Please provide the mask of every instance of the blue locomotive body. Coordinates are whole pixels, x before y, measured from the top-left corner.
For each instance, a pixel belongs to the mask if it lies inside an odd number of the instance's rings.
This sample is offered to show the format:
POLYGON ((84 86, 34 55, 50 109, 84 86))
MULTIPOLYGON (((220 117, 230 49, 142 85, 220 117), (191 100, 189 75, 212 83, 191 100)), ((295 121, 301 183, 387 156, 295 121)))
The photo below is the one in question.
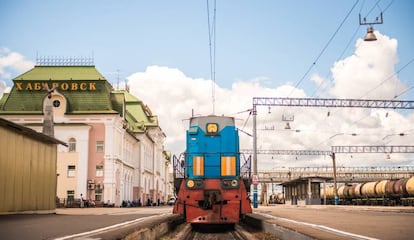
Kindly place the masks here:
POLYGON ((240 173, 239 141, 238 132, 235 127, 233 118, 227 117, 208 116, 203 118, 192 118, 190 124, 189 130, 187 130, 186 150, 186 173, 188 178, 196 179, 229 178, 236 179, 240 173))
POLYGON ((208 224, 214 224, 237 223, 242 215, 252 211, 247 191, 247 182, 240 177, 240 163, 239 140, 238 132, 235 126, 234 118, 230 117, 216 116, 203 116, 190 118, 190 124, 186 134, 186 150, 183 165, 184 169, 182 178, 175 177, 175 182, 177 194, 177 200, 175 203, 173 212, 184 215, 187 222, 191 223, 208 224))

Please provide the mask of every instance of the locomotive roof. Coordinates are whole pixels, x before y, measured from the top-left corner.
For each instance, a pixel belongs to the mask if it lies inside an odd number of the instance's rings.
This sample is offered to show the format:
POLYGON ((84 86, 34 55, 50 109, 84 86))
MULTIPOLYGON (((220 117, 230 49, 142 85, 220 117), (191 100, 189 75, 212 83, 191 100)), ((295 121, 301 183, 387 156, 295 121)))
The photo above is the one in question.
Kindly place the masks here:
POLYGON ((220 128, 226 126, 234 126, 235 124, 234 118, 232 117, 220 116, 211 115, 207 116, 202 116, 192 117, 190 120, 190 126, 204 126, 208 123, 218 123, 220 127, 220 128))

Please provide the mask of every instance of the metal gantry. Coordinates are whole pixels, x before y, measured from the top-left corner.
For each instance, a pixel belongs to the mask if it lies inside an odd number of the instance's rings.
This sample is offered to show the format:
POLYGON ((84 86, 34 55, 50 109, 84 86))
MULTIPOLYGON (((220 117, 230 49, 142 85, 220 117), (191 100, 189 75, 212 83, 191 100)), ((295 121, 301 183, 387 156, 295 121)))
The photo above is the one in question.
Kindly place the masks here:
MULTIPOLYGON (((414 176, 414 166, 386 166, 376 167, 372 166, 356 167, 341 167, 337 167, 337 181, 344 183, 351 182, 358 183, 375 181, 387 179, 394 179, 409 178, 414 176)), ((333 168, 326 166, 324 167, 281 167, 276 169, 266 170, 258 170, 258 176, 261 183, 281 183, 302 177, 315 177, 315 176, 333 179, 333 168)))
POLYGON ((337 153, 389 153, 387 154, 394 153, 414 153, 414 146, 399 145, 395 146, 389 146, 391 145, 386 146, 382 145, 383 146, 331 146, 331 151, 337 153))
MULTIPOLYGON (((278 106, 301 107, 326 107, 349 108, 373 108, 396 109, 414 109, 414 101, 388 100, 351 99, 338 99, 306 98, 284 98, 262 97, 253 97, 253 107, 251 111, 253 116, 253 174, 257 176, 257 128, 256 124, 257 106, 278 106)), ((330 155, 333 161, 334 177, 334 192, 335 198, 337 198, 336 177, 335 153, 333 151, 330 155)), ((254 208, 258 208, 257 197, 257 185, 253 185, 253 204, 254 208)))
POLYGON ((283 98, 261 97, 253 97, 253 109, 257 106, 279 106, 302 107, 326 107, 367 108, 380 108, 403 109, 414 109, 414 101, 388 100, 373 100, 351 99, 331 99, 309 98, 283 98))
MULTIPOLYGON (((331 155, 332 153, 332 151, 315 150, 256 150, 257 155, 258 154, 273 155, 331 155)), ((253 150, 249 149, 242 149, 241 152, 245 154, 252 154, 253 152, 253 150)))

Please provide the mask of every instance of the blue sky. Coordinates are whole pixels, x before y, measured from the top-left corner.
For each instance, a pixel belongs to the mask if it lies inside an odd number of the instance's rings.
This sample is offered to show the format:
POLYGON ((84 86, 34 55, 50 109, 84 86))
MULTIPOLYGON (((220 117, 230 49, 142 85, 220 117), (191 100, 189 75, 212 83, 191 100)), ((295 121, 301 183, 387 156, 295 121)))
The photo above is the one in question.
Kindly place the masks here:
MULTIPOLYGON (((216 114, 235 115, 239 129, 252 133, 251 118, 245 110, 251 108, 252 97, 316 97, 389 99, 414 100, 414 31, 412 27, 414 20, 414 2, 409 0, 342 0, 248 1, 218 0, 217 4, 216 27, 216 114), (382 11, 384 23, 373 26, 379 41, 373 42, 363 42, 367 26, 359 26, 359 13, 371 23, 382 11)), ((96 68, 116 86, 118 75, 121 83, 128 82, 132 93, 151 107, 153 113, 159 116, 160 126, 167 135, 166 148, 175 153, 183 152, 186 124, 183 120, 189 117, 193 108, 197 114, 211 114, 212 107, 207 8, 206 0, 166 1, 83 1, 3 0, 0 4, 0 96, 5 87, 12 87, 12 79, 33 66, 37 56, 93 56, 96 68)), ((412 111, 396 111, 357 109, 266 109, 258 110, 258 128, 274 127, 274 132, 258 132, 258 147, 262 149, 296 149, 329 150, 331 145, 348 145, 409 144, 414 142, 414 115, 412 111), (291 123, 293 129, 301 131, 288 132, 283 129, 284 123, 281 119, 283 115, 294 115, 295 121, 291 123), (358 133, 356 138, 350 133, 358 133), (404 133, 404 137, 399 137, 399 133, 404 133)), ((413 156, 397 155, 390 161, 379 155, 361 158, 345 156, 346 162, 337 161, 339 165, 355 165, 414 164, 413 156)), ((299 166, 319 166, 327 161, 319 157, 310 157, 304 161, 289 159, 296 156, 280 156, 276 160, 267 156, 260 156, 262 165, 287 164, 299 166)), ((251 148, 251 139, 243 135, 241 142, 242 148, 251 148)), ((212 13, 213 1, 209 1, 212 13)))
MULTIPOLYGON (((118 68, 122 79, 137 71, 143 71, 149 65, 167 66, 179 69, 189 76, 194 77, 210 78, 210 73, 206 1, 82 1, 76 0, 66 1, 3 0, 0 4, 0 46, 22 54, 28 60, 35 61, 36 55, 45 56, 94 56, 96 66, 109 80, 116 81, 118 68)), ((305 1, 217 1, 216 34, 216 83, 230 89, 232 82, 260 77, 267 79, 265 84, 274 87, 287 82, 296 84, 315 60, 356 1, 305 1)), ((387 7, 384 16, 384 24, 374 26, 380 32, 398 40, 398 52, 400 61, 395 68, 402 66, 414 57, 414 33, 410 23, 414 22, 414 2, 407 0, 360 0, 337 34, 322 55, 311 72, 318 72, 322 75, 328 75, 333 64, 345 49, 345 55, 352 54, 355 38, 364 36, 367 27, 358 25, 358 15, 367 16, 367 20, 373 21, 377 15, 387 7), (347 47, 349 40, 353 42, 347 47)), ((307 80, 308 75, 302 83, 310 95, 316 86, 307 80)), ((413 76, 414 64, 401 71, 401 75, 413 76)), ((210 1, 211 9, 214 1, 210 1)), ((406 81, 412 80, 406 77, 406 81)))

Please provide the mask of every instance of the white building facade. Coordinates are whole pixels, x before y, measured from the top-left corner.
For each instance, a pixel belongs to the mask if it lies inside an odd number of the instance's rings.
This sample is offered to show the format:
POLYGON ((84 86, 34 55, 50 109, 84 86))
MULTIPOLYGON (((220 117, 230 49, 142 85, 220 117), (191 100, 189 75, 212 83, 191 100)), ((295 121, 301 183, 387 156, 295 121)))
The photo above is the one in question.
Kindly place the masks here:
POLYGON ((148 203, 154 204, 165 202, 173 194, 168 171, 168 166, 170 161, 168 152, 164 148, 164 143, 166 136, 158 124, 158 119, 143 102, 126 91, 113 90, 111 86, 93 65, 72 66, 43 65, 37 66, 25 73, 13 79, 14 85, 9 94, 4 94, 0 101, 0 116, 10 121, 27 126, 40 132, 42 131, 45 106, 48 100, 53 106, 54 137, 68 144, 68 148, 62 145, 58 147, 57 171, 57 196, 60 200, 60 205, 68 206, 77 202, 80 197, 97 205, 121 206, 123 201, 144 205, 148 203), (48 88, 55 88, 49 98, 47 92, 48 88))

